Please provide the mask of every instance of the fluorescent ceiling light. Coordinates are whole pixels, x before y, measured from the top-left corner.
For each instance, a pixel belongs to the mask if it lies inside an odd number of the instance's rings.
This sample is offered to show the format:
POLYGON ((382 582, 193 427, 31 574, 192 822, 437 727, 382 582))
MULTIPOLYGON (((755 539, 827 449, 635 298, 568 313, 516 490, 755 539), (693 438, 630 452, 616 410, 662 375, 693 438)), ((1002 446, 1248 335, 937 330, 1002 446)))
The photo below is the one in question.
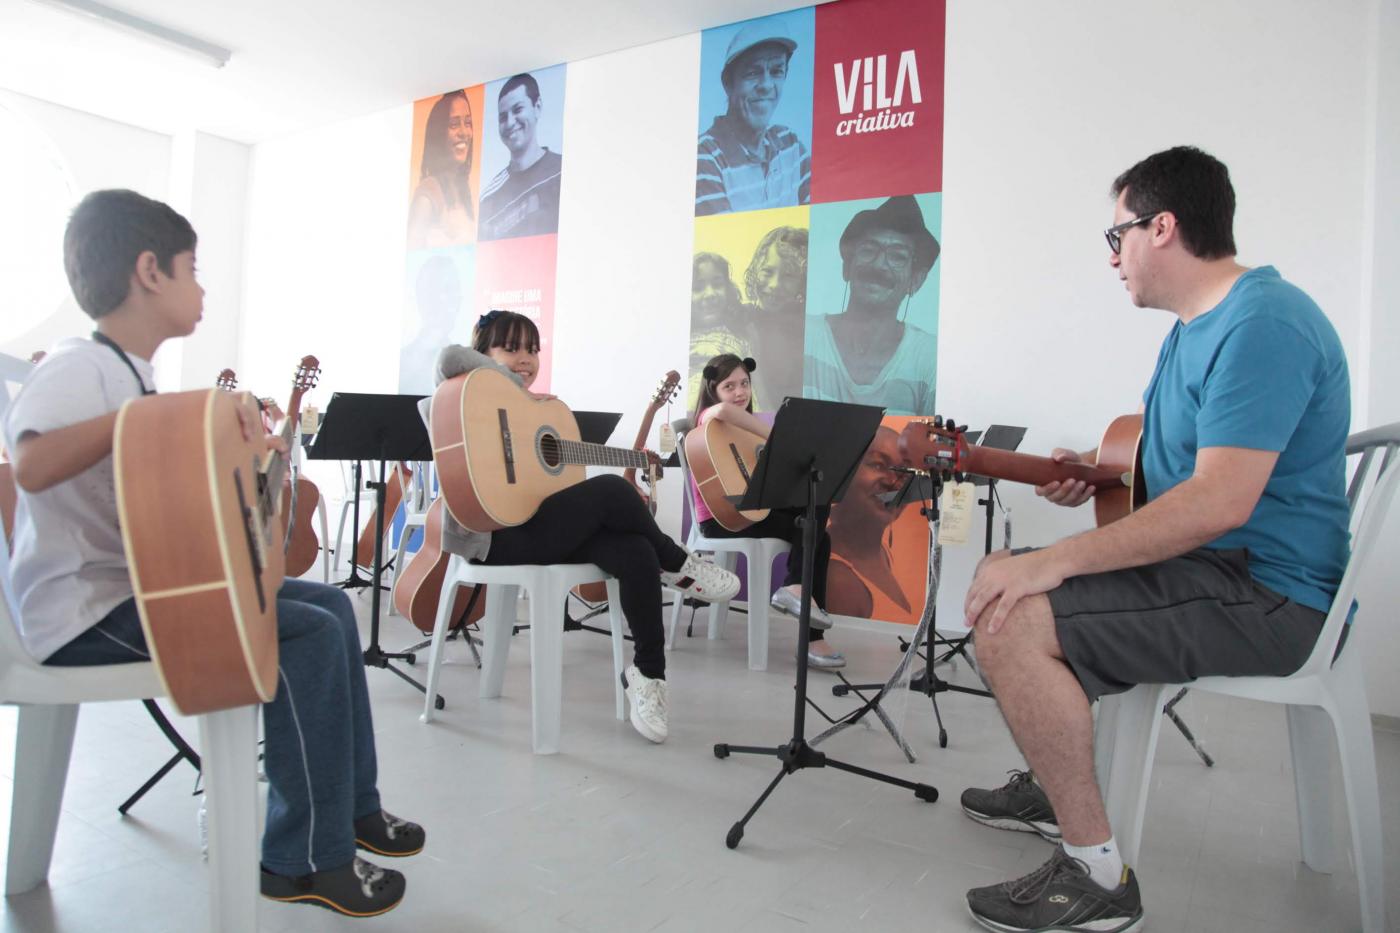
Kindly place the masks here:
POLYGON ((215 68, 222 68, 231 58, 231 51, 182 32, 91 0, 35 0, 41 3, 63 10, 88 16, 108 25, 128 30, 199 58, 215 68))

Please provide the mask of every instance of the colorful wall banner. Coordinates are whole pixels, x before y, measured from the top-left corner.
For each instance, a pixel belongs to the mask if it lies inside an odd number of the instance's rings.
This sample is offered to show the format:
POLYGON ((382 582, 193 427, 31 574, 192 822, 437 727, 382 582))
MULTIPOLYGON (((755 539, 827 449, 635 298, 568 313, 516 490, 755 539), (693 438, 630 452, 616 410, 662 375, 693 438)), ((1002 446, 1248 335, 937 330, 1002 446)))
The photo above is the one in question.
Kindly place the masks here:
POLYGON ((897 0, 845 0, 816 8, 816 56, 813 131, 813 203, 942 191, 945 5, 941 0, 902 2, 897 0))
POLYGON ((843 503, 833 510, 830 610, 842 614, 913 624, 922 608, 929 534, 917 508, 890 509, 884 500, 901 477, 889 470, 893 438, 910 416, 934 415, 939 309, 945 13, 944 0, 844 0, 709 30, 702 35, 691 304, 690 405, 700 391, 700 371, 712 356, 727 352, 755 358, 755 411, 775 411, 786 395, 881 406, 888 415, 843 503))
POLYGON ((494 307, 531 316, 541 331, 541 369, 534 389, 547 392, 550 382, 559 198, 561 179, 566 66, 560 65, 422 99, 414 104, 406 294, 401 338, 399 392, 428 394, 432 389, 432 365, 438 350, 448 342, 468 343, 477 317, 494 307))

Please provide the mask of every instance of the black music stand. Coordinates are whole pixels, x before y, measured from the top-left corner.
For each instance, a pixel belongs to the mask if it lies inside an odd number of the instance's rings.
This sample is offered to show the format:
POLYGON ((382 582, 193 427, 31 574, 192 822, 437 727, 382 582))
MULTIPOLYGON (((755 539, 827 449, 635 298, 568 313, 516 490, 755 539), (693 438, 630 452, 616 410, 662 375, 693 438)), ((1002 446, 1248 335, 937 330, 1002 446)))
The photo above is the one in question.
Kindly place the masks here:
MULTIPOLYGON (((334 393, 325 411, 315 440, 308 450, 308 459, 341 460, 379 460, 379 480, 366 483, 376 492, 375 544, 371 585, 371 641, 364 651, 364 664, 390 671, 423 693, 426 687, 392 665, 391 661, 402 660, 412 665, 417 659, 412 652, 385 652, 379 643, 380 601, 386 494, 386 461, 421 461, 432 459, 431 441, 416 405, 424 396, 354 393, 334 393)), ((434 702, 437 709, 445 707, 440 694, 434 702)))
MULTIPOLYGON (((839 501, 880 424, 884 411, 878 407, 786 397, 777 413, 771 434, 760 456, 744 496, 738 504, 740 510, 803 508, 804 553, 795 704, 792 736, 786 744, 777 748, 715 744, 714 756, 724 759, 732 753, 767 755, 778 758, 782 768, 742 818, 730 828, 725 844, 733 850, 743 837, 745 826, 785 776, 805 768, 829 767, 912 790, 919 800, 936 801, 939 792, 933 786, 908 781, 833 759, 812 747, 804 737, 813 574, 817 544, 816 507, 839 501)), ((750 594, 750 598, 766 598, 766 594, 750 594)))

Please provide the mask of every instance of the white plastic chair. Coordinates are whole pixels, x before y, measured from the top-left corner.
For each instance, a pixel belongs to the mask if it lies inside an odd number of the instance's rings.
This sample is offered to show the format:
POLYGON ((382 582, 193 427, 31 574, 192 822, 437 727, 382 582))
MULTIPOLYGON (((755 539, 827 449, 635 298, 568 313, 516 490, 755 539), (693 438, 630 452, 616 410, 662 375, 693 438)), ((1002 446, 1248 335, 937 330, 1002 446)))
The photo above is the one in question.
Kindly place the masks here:
MULTIPOLYGON (((704 535, 697 521, 692 521, 686 545, 689 550, 713 553, 716 564, 732 572, 736 570, 738 554, 745 555, 747 566, 748 666, 751 671, 766 671, 768 664, 768 627, 770 605, 772 565, 777 556, 791 551, 790 542, 777 538, 709 538, 704 535)), ((721 638, 728 611, 728 601, 711 603, 707 638, 714 640, 721 638)), ((689 469, 684 446, 685 436, 682 432, 677 438, 677 449, 685 492, 689 498, 693 517, 695 504, 689 469)), ((678 598, 672 606, 667 647, 673 649, 683 600, 678 598)))
POLYGON ((402 572, 406 546, 414 531, 425 527, 428 508, 435 497, 435 477, 433 471, 433 463, 429 462, 415 464, 412 479, 405 484, 400 473, 396 474, 401 485, 404 518, 393 561, 392 581, 388 601, 388 615, 397 615, 393 597, 402 572))
MULTIPOLYGON (((1399 422, 1350 436, 1347 443, 1347 455, 1361 455, 1348 492, 1352 513, 1352 554, 1312 654, 1297 672, 1287 677, 1205 677, 1192 682, 1191 689, 1286 705, 1295 781, 1303 862, 1318 872, 1330 872, 1333 860, 1328 722, 1336 732, 1359 887, 1363 928, 1368 933, 1386 931, 1381 816, 1373 735, 1363 675, 1362 653, 1353 630, 1339 657, 1334 657, 1351 609, 1359 575, 1370 558, 1400 478, 1400 426, 1399 422)), ((1164 699, 1180 687, 1176 685, 1143 685, 1100 702, 1096 764, 1109 818, 1125 861, 1133 865, 1138 859, 1153 761, 1164 699)), ((1386 612, 1394 607, 1364 607, 1386 612)))
POLYGON ((450 558, 443 584, 431 644, 424 710, 420 721, 432 722, 446 634, 452 621, 452 609, 459 586, 486 584, 486 610, 480 624, 483 642, 479 697, 493 698, 501 696, 519 590, 523 588, 529 596, 533 751, 537 754, 558 753, 562 704, 562 662, 563 612, 568 591, 578 584, 605 581, 607 585, 614 671, 615 712, 619 721, 627 718, 621 678, 624 668, 624 620, 619 601, 618 581, 593 564, 525 565, 496 566, 470 563, 455 553, 450 558))
MULTIPOLYGON (((9 548, 0 533, 0 682, 0 702, 19 706, 5 891, 7 896, 31 891, 47 879, 80 704, 88 702, 149 699, 165 695, 154 666, 151 662, 84 667, 47 667, 34 662, 20 641, 9 594, 9 548)), ((250 706, 199 716, 204 781, 209 804, 210 898, 211 929, 219 933, 256 930, 259 900, 256 772, 257 707, 250 706)), ((0 380, 13 379, 20 361, 0 356, 0 380)), ((0 396, 0 415, 9 400, 0 396)))

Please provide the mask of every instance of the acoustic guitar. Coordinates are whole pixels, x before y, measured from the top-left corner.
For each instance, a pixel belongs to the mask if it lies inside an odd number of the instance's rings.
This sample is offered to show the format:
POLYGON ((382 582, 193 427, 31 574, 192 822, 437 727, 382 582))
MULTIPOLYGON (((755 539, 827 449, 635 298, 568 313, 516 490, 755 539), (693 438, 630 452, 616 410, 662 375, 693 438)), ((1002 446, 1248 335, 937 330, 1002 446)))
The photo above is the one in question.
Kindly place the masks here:
MULTIPOLYGON (((277 593, 284 580, 283 532, 278 514, 289 456, 269 448, 261 432, 245 441, 237 408, 242 405, 256 424, 251 398, 211 389, 139 397, 123 404, 116 419, 113 455, 118 511, 131 580, 143 629, 162 682, 180 713, 192 715, 272 700, 278 684, 277 593)), ((298 410, 301 396, 315 384, 319 363, 308 355, 297 369, 288 410, 298 410)), ((287 418, 280 435, 290 442, 293 424, 287 418)))
POLYGON ((577 422, 568 407, 558 399, 537 400, 499 370, 482 367, 444 381, 433 395, 430 430, 434 458, 448 511, 465 528, 482 533, 519 525, 531 518, 545 498, 584 479, 586 465, 659 469, 659 459, 649 452, 581 442, 577 422))
POLYGON ((1080 480, 1095 488, 1094 500, 1096 523, 1102 526, 1125 516, 1146 502, 1146 486, 1142 476, 1140 442, 1142 430, 1142 415, 1119 416, 1108 427, 1099 446, 1095 463, 1057 462, 1051 458, 971 445, 966 440, 964 428, 942 419, 910 421, 901 432, 898 447, 908 464, 918 470, 945 473, 969 473, 1001 480, 1037 485, 1066 480, 1080 480))
MULTIPOLYGON (((285 574, 290 577, 300 577, 314 565, 321 546, 314 530, 312 520, 316 513, 320 498, 319 487, 299 472, 294 475, 289 472, 284 483, 290 491, 282 496, 280 517, 287 534, 285 553, 285 574)), ((261 399, 264 425, 270 430, 285 417, 274 399, 261 399)), ((216 387, 233 392, 237 385, 236 373, 229 368, 221 370, 216 380, 216 387)), ((300 415, 299 410, 290 418, 293 426, 299 423, 300 415)))
POLYGON ((739 511, 734 502, 747 490, 752 473, 766 442, 764 438, 717 419, 712 419, 702 426, 689 432, 685 438, 685 452, 691 476, 702 500, 720 525, 731 532, 738 532, 766 518, 770 510, 739 511))
MULTIPOLYGON (((421 545, 402 570, 396 580, 393 595, 394 608, 424 633, 432 634, 441 592, 450 556, 444 552, 442 541, 445 507, 444 499, 438 498, 427 510, 421 545)), ((454 624, 461 619, 476 587, 458 587, 452 612, 454 624)), ((473 623, 485 614, 484 589, 482 596, 477 598, 470 615, 463 624, 473 623)))

